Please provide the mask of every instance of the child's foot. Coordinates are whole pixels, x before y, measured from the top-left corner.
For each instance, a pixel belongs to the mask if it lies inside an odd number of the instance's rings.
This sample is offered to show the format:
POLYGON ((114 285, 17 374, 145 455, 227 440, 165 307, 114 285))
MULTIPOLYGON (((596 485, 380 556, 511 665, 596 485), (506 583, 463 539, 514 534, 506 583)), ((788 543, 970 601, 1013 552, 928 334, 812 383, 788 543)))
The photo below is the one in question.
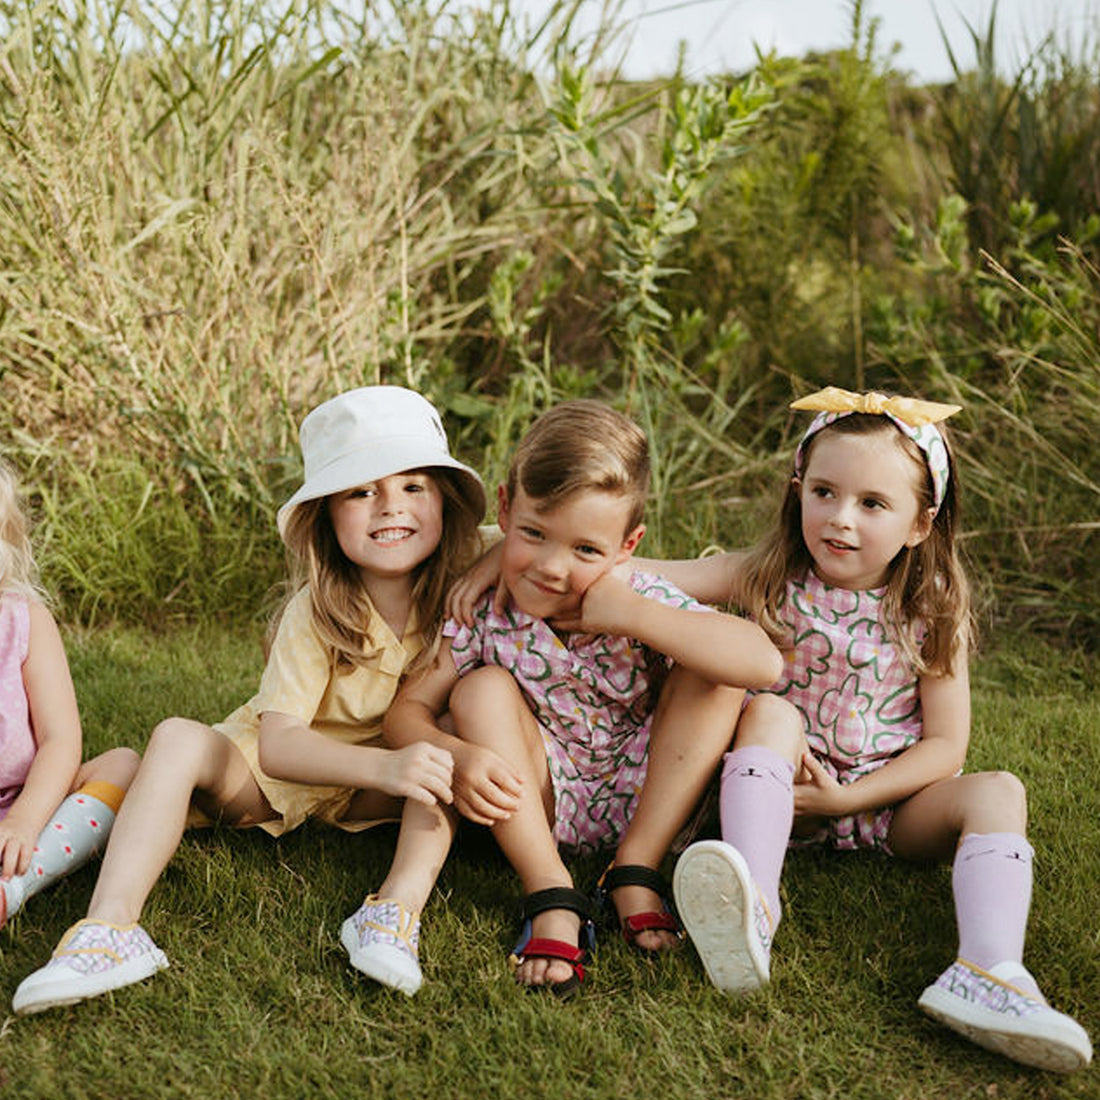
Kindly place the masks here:
POLYGON ((673 888, 679 913, 712 983, 722 992, 745 993, 760 988, 769 981, 772 920, 743 858, 733 846, 717 840, 707 840, 691 845, 680 858, 674 871, 673 888))
POLYGON ((71 1004, 141 981, 169 965, 168 960, 138 924, 119 926, 92 920, 82 920, 66 931, 47 964, 24 979, 17 989, 13 999, 13 1011, 19 1015, 39 1012, 54 1007, 71 1004))
POLYGON ((418 960, 418 950, 420 923, 418 914, 407 909, 401 902, 369 895, 357 911, 343 923, 340 938, 354 968, 380 983, 399 990, 410 996, 416 993, 422 984, 422 974, 418 960))
POLYGON ((917 1003, 926 1013, 978 1044, 1021 1063, 1059 1072, 1070 1072, 1089 1064, 1092 1054, 1091 1043, 1084 1029, 1072 1018, 1052 1009, 1041 999, 1014 986, 1011 981, 1028 975, 1020 963, 1001 963, 987 971, 958 959, 923 993, 917 1003))
POLYGON ((584 962, 589 952, 594 949, 594 929, 588 910, 588 898, 571 887, 552 887, 528 894, 523 901, 523 927, 519 940, 508 959, 518 983, 529 988, 548 989, 561 999, 568 998, 578 991, 585 977, 584 962))
POLYGON ((642 950, 655 952, 674 948, 680 945, 684 937, 682 926, 670 908, 668 883, 655 869, 637 864, 613 865, 605 871, 597 885, 596 896, 600 905, 613 907, 621 932, 627 943, 642 950))

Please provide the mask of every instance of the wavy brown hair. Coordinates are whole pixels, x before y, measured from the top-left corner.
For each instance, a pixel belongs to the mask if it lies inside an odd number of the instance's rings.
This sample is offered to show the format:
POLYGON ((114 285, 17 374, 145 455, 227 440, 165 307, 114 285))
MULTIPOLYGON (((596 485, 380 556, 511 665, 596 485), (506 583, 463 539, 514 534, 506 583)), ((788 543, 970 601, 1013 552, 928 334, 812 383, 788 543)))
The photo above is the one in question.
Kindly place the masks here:
POLYGON ((47 602, 46 595, 40 584, 38 571, 29 535, 29 526, 21 504, 17 478, 12 470, 4 461, 0 459, 0 595, 10 592, 47 602))
MULTIPOLYGON (((949 474, 943 500, 935 516, 928 537, 914 547, 903 547, 888 567, 883 619, 897 631, 893 639, 919 674, 949 675, 961 642, 974 640, 969 585, 958 550, 959 495, 954 458, 946 429, 938 425, 947 450, 949 474), (923 644, 918 641, 920 629, 924 630, 923 644)), ((788 485, 774 529, 744 557, 740 581, 742 605, 778 645, 790 647, 791 641, 782 611, 788 581, 804 578, 814 564, 802 535, 802 517, 799 488, 792 478, 788 485)), ((838 418, 810 438, 803 453, 804 470, 818 440, 829 433, 860 435, 890 432, 920 472, 920 509, 934 506, 932 480, 922 451, 886 416, 857 413, 838 418)))
MULTIPOLYGON (((327 497, 300 503, 287 518, 284 535, 288 569, 287 593, 267 629, 268 649, 288 603, 306 584, 310 588, 313 625, 323 642, 332 649, 334 665, 362 666, 369 656, 365 630, 370 618, 371 605, 357 566, 341 551, 329 514, 327 497)), ((425 646, 406 671, 426 664, 438 647, 447 591, 471 565, 480 549, 477 530, 480 519, 470 495, 463 491, 459 475, 444 467, 434 467, 421 471, 432 476, 443 497, 443 532, 435 551, 416 567, 412 596, 425 646)))
POLYGON ((624 537, 642 522, 650 475, 648 441, 642 429, 625 415, 596 400, 578 399, 560 402, 539 417, 525 435, 514 453, 505 488, 510 502, 518 486, 530 497, 539 511, 549 511, 580 491, 602 491, 628 497, 632 506, 624 537))

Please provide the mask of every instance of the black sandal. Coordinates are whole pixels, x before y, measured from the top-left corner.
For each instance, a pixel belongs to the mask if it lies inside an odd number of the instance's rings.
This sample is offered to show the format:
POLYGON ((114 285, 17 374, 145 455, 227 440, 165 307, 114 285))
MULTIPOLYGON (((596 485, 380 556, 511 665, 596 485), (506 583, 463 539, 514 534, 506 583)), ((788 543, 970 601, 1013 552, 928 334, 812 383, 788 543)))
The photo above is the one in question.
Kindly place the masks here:
POLYGON ((560 999, 567 999, 578 991, 585 978, 584 960, 595 947, 595 929, 591 917, 589 899, 581 892, 570 887, 553 887, 531 893, 523 899, 521 914, 523 925, 521 935, 508 960, 513 970, 527 958, 541 958, 565 961, 573 968, 573 975, 561 982, 527 987, 533 989, 547 988, 560 999), (580 915, 581 919, 577 945, 554 939, 532 937, 532 919, 543 912, 558 908, 570 910, 580 915))
POLYGON ((597 884, 595 895, 596 906, 617 922, 624 938, 629 945, 636 946, 637 936, 646 931, 670 931, 681 941, 686 937, 683 927, 675 913, 668 884, 660 873, 651 868, 641 865, 612 865, 604 873, 597 884), (662 911, 649 910, 619 918, 611 897, 614 890, 627 886, 638 886, 650 889, 661 897, 662 911))

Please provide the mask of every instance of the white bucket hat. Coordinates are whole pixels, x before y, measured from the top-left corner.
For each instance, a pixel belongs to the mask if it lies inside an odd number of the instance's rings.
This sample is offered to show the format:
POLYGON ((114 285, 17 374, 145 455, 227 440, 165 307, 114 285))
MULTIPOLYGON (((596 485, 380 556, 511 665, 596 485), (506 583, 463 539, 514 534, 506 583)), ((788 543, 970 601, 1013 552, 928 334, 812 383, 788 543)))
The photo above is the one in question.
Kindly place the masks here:
POLYGON ((451 457, 445 432, 436 409, 422 395, 402 387, 385 385, 359 388, 341 394, 316 407, 303 420, 299 431, 304 468, 304 484, 277 512, 277 526, 283 537, 291 512, 297 505, 408 470, 441 467, 457 470, 462 491, 481 519, 487 506, 483 483, 475 471, 451 457))

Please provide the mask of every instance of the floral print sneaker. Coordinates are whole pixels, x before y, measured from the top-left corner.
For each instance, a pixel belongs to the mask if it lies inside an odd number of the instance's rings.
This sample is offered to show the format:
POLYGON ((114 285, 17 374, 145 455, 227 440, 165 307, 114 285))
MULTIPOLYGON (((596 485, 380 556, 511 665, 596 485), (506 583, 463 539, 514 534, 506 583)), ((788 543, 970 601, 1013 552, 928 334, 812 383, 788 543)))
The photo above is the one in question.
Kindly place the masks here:
POLYGON ((932 985, 925 989, 918 1002, 923 1011, 979 1045, 1024 1064, 1055 1071, 1068 1072, 1084 1067, 1091 1061, 1092 1049, 1088 1035, 1075 1020, 1049 1007, 1041 998, 1029 994, 1010 983, 1027 973, 1019 963, 1001 963, 987 971, 958 958, 932 985))
POLYGON ((354 968, 382 984, 399 990, 410 996, 416 993, 423 981, 418 959, 420 921, 418 914, 407 909, 401 902, 391 899, 380 899, 373 894, 368 896, 358 910, 342 924, 340 939, 354 968))
POLYGON ((17 989, 13 999, 13 1011, 19 1015, 37 1013, 51 1008, 75 1003, 143 980, 169 965, 168 960, 138 924, 120 926, 93 920, 82 920, 67 930, 47 964, 24 979, 17 989))
POLYGON ((674 871, 673 888, 679 915, 712 983, 721 991, 736 994, 746 993, 764 986, 769 981, 772 922, 768 909, 753 881, 745 860, 733 846, 718 840, 705 840, 689 846, 680 858, 674 871))

